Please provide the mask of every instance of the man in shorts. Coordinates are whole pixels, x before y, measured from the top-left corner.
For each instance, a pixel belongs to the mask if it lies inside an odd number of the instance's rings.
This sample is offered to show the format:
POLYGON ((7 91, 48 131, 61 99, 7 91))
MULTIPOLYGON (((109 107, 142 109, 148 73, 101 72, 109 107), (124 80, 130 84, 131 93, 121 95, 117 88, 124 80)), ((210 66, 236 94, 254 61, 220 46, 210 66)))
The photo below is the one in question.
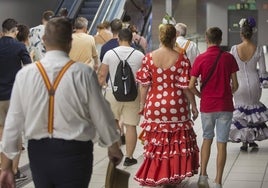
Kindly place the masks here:
POLYGON ((111 82, 114 80, 117 67, 119 62, 119 58, 125 60, 129 56, 127 61, 131 67, 131 68, 135 76, 138 70, 141 66, 144 55, 140 51, 136 50, 132 47, 130 45, 132 41, 132 32, 128 29, 123 29, 119 31, 119 46, 110 50, 105 53, 98 75, 100 85, 106 84, 106 79, 109 72, 110 76, 108 81, 108 85, 106 91, 106 98, 110 104, 117 123, 118 124, 121 117, 126 128, 126 156, 123 166, 130 166, 136 164, 137 160, 132 156, 135 150, 137 139, 137 133, 136 126, 138 125, 140 118, 138 114, 139 112, 139 96, 133 101, 125 102, 121 102, 116 100, 113 94, 112 90, 113 90, 111 82))
POLYGON ((201 98, 200 106, 203 134, 203 141, 201 149, 201 170, 198 182, 199 188, 209 188, 207 170, 207 166, 210 156, 211 146, 214 136, 214 130, 216 126, 217 146, 217 162, 215 182, 215 188, 222 188, 222 177, 226 160, 227 150, 226 150, 230 127, 232 119, 232 115, 234 110, 232 94, 237 90, 238 84, 236 74, 238 70, 237 62, 231 54, 227 52, 222 52, 219 46, 222 40, 222 31, 216 27, 211 27, 206 32, 206 41, 208 46, 207 51, 196 58, 191 71, 191 78, 189 87, 195 95, 201 98), (199 75, 201 78, 201 88, 199 92, 196 87, 196 82, 199 75), (211 76, 207 76, 211 73, 211 76))

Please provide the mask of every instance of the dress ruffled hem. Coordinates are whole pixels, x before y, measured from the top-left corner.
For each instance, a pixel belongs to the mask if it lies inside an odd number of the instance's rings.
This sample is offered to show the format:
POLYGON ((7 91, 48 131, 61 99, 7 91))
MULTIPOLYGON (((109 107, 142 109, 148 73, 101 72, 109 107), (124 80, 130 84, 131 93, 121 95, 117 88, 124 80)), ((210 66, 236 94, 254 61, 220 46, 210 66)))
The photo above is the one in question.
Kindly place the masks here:
POLYGON ((232 142, 247 142, 251 143, 255 141, 261 141, 267 139, 268 139, 268 128, 266 124, 264 123, 262 123, 262 124, 245 127, 239 129, 233 124, 232 123, 231 128, 229 134, 229 140, 232 142))
POLYGON ((237 105, 235 106, 235 110, 233 114, 233 120, 239 122, 241 123, 239 124, 243 124, 254 123, 252 124, 262 123, 268 121, 268 111, 266 107, 263 103, 259 102, 259 104, 251 105, 237 105))
POLYGON ((134 178, 137 182, 138 181, 141 186, 152 186, 152 187, 164 185, 169 184, 178 184, 186 178, 191 177, 198 173, 199 164, 198 162, 199 158, 198 157, 199 153, 197 152, 198 153, 193 153, 193 155, 187 157, 183 157, 178 155, 172 157, 172 158, 160 160, 152 158, 145 158, 145 159, 142 165, 136 174, 134 178))
POLYGON ((244 105, 236 106, 235 109, 233 116, 233 121, 230 129, 229 136, 229 140, 232 142, 250 142, 259 141, 263 140, 268 139, 268 128, 265 122, 268 121, 268 111, 266 107, 263 103, 259 102, 258 104, 252 105, 244 105))
POLYGON ((139 182, 143 186, 157 186, 167 184, 177 184, 187 177, 191 177, 198 172, 199 164, 199 149, 197 145, 196 139, 196 135, 193 129, 193 125, 192 121, 187 121, 183 123, 160 123, 162 124, 151 122, 149 123, 145 121, 141 125, 143 128, 143 134, 140 136, 144 142, 144 160, 136 175, 134 179, 139 182))
POLYGON ((268 88, 268 73, 262 73, 264 74, 259 74, 260 86, 262 88, 268 88))

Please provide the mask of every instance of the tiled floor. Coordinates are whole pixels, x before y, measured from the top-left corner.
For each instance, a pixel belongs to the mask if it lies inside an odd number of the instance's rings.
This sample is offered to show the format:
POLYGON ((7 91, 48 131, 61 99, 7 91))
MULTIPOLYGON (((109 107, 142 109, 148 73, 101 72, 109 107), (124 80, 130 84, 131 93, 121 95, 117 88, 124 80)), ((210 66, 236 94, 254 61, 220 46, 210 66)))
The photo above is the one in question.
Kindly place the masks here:
MULTIPOLYGON (((240 144, 232 143, 228 143, 228 153, 226 167, 225 167, 223 183, 224 183, 224 188, 268 188, 268 140, 264 140, 266 141, 258 142, 259 146, 259 150, 244 152, 240 152, 240 144)), ((91 181, 89 188, 104 188, 105 177, 108 161, 107 154, 107 150, 96 145, 94 153, 94 166, 93 173, 91 181)), ((133 180, 133 176, 137 170, 143 158, 142 155, 143 150, 142 145, 138 142, 134 157, 138 159, 138 164, 130 167, 123 167, 121 163, 118 168, 122 168, 131 173, 131 176, 129 182, 129 188, 141 188, 138 183, 133 180)), ((215 168, 216 148, 215 141, 212 149, 210 163, 209 161, 208 171, 211 185, 213 184, 213 180, 215 176, 215 168)), ((181 188, 197 188, 196 184, 198 176, 194 176, 194 177, 187 179, 181 183, 181 188)), ((200 118, 195 121, 195 129, 198 139, 199 147, 202 142, 202 134, 200 118)), ((262 91, 263 92, 261 101, 268 107, 268 89, 262 91)), ((20 166, 23 166, 28 163, 27 153, 25 152, 22 154, 20 166)), ((25 188, 34 188, 33 183, 30 183, 22 187, 25 188)), ((125 148, 123 145, 122 149, 125 153, 125 148)), ((138 128, 139 132, 141 130, 138 128)))
MULTIPOLYGON (((231 143, 228 144, 228 154, 227 161, 224 173, 224 188, 268 188, 268 140, 264 140, 266 141, 258 142, 259 146, 259 150, 257 151, 240 152, 239 148, 241 144, 231 143)), ((101 148, 96 145, 94 155, 94 170, 89 188, 104 188, 105 177, 107 164, 108 164, 107 151, 105 148, 101 148)), ((133 180, 133 176, 141 163, 143 157, 142 156, 143 149, 141 144, 138 142, 134 157, 138 158, 138 164, 130 167, 123 167, 121 163, 119 167, 131 173, 131 176, 129 182, 129 188, 141 188, 138 183, 133 180)), ((211 186, 215 175, 215 166, 216 148, 215 144, 212 148, 211 158, 209 163, 208 170, 211 186)), ((181 188, 197 188, 196 184, 198 176, 194 176, 194 177, 187 179, 181 183, 181 188)), ((202 143, 202 133, 200 119, 195 120, 195 130, 198 137, 198 143, 202 143)), ((21 166, 22 166, 28 163, 27 153, 23 152, 21 160, 21 166)), ((262 101, 268 106, 268 90, 264 90, 262 101)), ((31 183, 24 186, 23 188, 34 188, 33 184, 31 183)), ((123 145, 122 150, 125 151, 125 147, 123 145)))

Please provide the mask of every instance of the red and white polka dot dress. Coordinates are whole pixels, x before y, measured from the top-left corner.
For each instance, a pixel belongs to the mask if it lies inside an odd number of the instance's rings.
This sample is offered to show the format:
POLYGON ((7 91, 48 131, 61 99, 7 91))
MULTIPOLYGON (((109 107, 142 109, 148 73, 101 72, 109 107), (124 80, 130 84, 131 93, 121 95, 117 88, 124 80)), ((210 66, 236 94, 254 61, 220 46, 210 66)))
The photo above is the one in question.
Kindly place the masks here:
POLYGON ((190 63, 181 56, 178 60, 175 65, 166 70, 156 67, 153 63, 151 53, 146 55, 142 65, 136 76, 137 80, 140 84, 150 85, 143 114, 144 116, 144 121, 141 125, 143 131, 142 140, 144 140, 144 160, 134 178, 136 180, 143 186, 156 186, 166 184, 179 184, 184 178, 193 176, 198 171, 199 163, 199 150, 196 141, 196 135, 193 129, 193 123, 190 118, 188 104, 187 100, 183 93, 182 89, 188 86, 189 78, 190 63))

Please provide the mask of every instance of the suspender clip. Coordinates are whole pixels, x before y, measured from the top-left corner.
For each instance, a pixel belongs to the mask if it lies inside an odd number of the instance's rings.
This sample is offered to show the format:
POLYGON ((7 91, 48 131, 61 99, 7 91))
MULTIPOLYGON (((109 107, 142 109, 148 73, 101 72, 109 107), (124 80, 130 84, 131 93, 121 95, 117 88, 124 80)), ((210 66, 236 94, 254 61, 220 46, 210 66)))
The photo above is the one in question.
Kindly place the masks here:
POLYGON ((55 91, 54 88, 50 88, 48 92, 49 96, 54 96, 55 95, 55 91))

